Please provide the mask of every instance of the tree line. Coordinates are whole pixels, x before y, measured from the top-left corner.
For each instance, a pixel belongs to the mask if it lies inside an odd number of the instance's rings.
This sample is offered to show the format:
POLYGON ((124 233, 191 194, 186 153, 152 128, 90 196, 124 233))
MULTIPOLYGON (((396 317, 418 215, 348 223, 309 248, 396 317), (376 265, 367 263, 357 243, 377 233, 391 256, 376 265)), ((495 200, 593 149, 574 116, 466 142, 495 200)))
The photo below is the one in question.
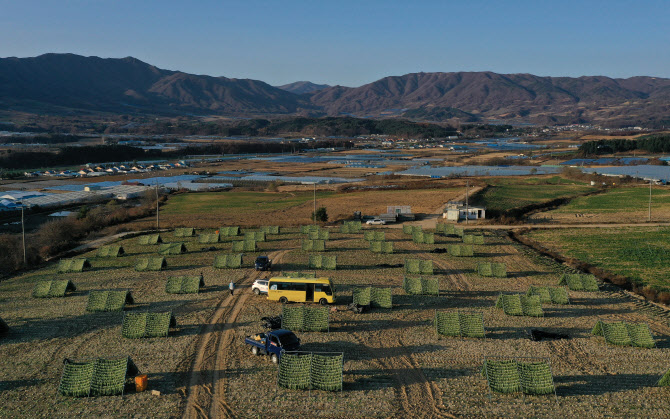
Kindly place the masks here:
POLYGON ((154 124, 125 128, 109 128, 109 133, 167 134, 186 135, 245 136, 264 136, 296 134, 310 136, 334 136, 349 137, 375 134, 402 137, 427 138, 444 137, 456 134, 456 129, 450 126, 444 126, 436 124, 414 122, 402 119, 386 119, 380 120, 349 117, 327 117, 323 118, 296 117, 273 120, 263 119, 251 119, 231 122, 227 121, 200 122, 188 121, 165 121, 154 124))
POLYGON ((665 133, 659 134, 652 134, 639 137, 636 139, 622 139, 600 140, 588 141, 579 146, 579 153, 583 156, 617 153, 618 152, 627 152, 635 150, 645 150, 652 153, 661 153, 670 152, 670 134, 665 133))
POLYGON ((157 159, 171 159, 180 158, 191 155, 216 154, 290 153, 308 149, 321 147, 328 148, 332 147, 351 148, 354 143, 340 139, 329 139, 305 143, 287 143, 255 141, 228 141, 199 147, 191 146, 172 151, 146 150, 137 147, 122 145, 101 145, 76 147, 68 146, 50 151, 17 151, 9 150, 0 156, 0 167, 4 170, 33 169, 63 166, 81 165, 89 163, 120 162, 157 159))

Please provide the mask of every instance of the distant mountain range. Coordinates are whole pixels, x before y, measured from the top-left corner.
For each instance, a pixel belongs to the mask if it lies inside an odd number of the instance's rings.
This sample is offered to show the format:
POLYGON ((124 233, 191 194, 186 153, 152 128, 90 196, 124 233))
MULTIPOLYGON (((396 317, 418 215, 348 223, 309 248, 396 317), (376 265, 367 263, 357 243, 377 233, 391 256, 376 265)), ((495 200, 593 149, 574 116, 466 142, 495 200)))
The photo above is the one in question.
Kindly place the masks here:
POLYGON ((317 84, 307 81, 299 81, 281 86, 277 86, 277 87, 295 94, 306 94, 311 93, 330 87, 329 85, 323 84, 317 84))
POLYGON ((491 119, 514 122, 524 121, 548 124, 564 123, 615 122, 622 124, 670 124, 670 79, 645 76, 617 79, 602 76, 568 77, 541 77, 528 74, 500 74, 489 72, 418 73, 389 77, 358 87, 328 86, 302 81, 276 87, 257 80, 207 76, 160 69, 134 58, 106 59, 68 54, 47 54, 31 58, 0 58, 0 110, 59 113, 102 112, 126 114, 203 115, 224 115, 245 117, 283 115, 349 115, 371 117, 402 117, 430 121, 485 121, 491 119))

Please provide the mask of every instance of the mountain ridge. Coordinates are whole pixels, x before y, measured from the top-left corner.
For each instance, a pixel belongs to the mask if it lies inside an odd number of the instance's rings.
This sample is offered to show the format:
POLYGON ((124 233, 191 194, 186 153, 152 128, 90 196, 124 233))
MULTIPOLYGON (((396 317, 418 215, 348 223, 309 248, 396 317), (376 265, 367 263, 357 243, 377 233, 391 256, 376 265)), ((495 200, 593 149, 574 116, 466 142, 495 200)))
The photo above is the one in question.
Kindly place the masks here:
POLYGON ((325 84, 318 84, 307 81, 298 81, 280 86, 274 86, 280 89, 299 95, 312 93, 332 86, 325 84))
POLYGON ((186 115, 198 114, 249 117, 268 115, 338 116, 343 115, 380 118, 405 116, 417 120, 455 120, 469 121, 493 119, 511 121, 526 121, 547 124, 617 121, 621 123, 670 123, 670 79, 650 76, 636 76, 628 78, 612 78, 604 76, 561 77, 537 76, 527 73, 501 74, 493 72, 420 72, 387 77, 356 87, 319 85, 308 81, 295 82, 276 87, 259 80, 207 76, 162 69, 132 57, 118 58, 85 57, 80 55, 51 53, 29 58, 0 58, 0 109, 46 112, 68 109, 78 112, 99 112, 186 115))

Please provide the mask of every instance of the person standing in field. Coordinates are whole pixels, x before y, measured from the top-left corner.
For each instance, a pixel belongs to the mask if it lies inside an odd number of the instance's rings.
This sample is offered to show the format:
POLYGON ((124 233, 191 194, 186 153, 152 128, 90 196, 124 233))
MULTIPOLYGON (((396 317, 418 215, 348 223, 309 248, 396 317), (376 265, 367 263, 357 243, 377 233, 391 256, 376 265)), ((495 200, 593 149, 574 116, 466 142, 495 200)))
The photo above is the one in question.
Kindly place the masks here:
POLYGON ((231 281, 229 285, 229 289, 231 297, 233 294, 234 296, 234 291, 235 287, 234 283, 231 279, 231 281))

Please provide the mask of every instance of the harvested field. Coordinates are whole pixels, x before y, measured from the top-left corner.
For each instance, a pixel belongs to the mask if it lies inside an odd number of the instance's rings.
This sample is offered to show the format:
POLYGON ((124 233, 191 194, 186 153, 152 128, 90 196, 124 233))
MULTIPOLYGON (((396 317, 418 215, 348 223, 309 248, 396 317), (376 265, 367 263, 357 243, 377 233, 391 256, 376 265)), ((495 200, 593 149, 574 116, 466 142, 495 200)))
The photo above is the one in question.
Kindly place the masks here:
POLYGON ((111 259, 96 258, 94 252, 84 254, 94 265, 90 272, 57 274, 55 265, 0 282, 1 316, 12 329, 0 342, 3 360, 0 366, 0 413, 4 418, 24 415, 26 411, 43 417, 88 416, 151 417, 351 417, 353 411, 359 417, 555 417, 559 411, 569 416, 668 417, 670 410, 664 400, 667 390, 654 385, 667 369, 670 352, 668 312, 649 308, 610 285, 603 285, 600 292, 569 292, 571 305, 543 304, 544 318, 507 316, 493 306, 500 292, 525 293, 530 285, 555 285, 566 268, 515 243, 502 233, 485 232, 487 245, 475 245, 475 257, 459 258, 429 252, 461 241, 436 235, 434 244, 416 244, 399 229, 384 229, 387 241, 393 242, 395 254, 372 254, 362 233, 342 234, 331 228, 326 255, 337 256, 338 270, 316 272, 334 279, 338 311, 330 313, 330 332, 299 333, 305 351, 344 352, 344 387, 342 392, 288 390, 275 387, 277 368, 265 357, 254 357, 243 343, 244 336, 261 332, 260 317, 281 314, 281 305, 249 292, 252 279, 271 275, 251 270, 251 263, 257 254, 270 254, 278 271, 306 271, 309 253, 298 249, 305 235, 284 227, 281 234, 259 243, 260 252, 245 254, 243 269, 213 271, 213 255, 230 252, 230 237, 217 244, 200 245, 196 237, 176 238, 171 232, 162 234, 166 242, 185 241, 189 253, 169 256, 167 272, 136 273, 131 263, 137 256, 156 255, 157 246, 139 246, 134 239, 117 241, 129 255, 111 259), (70 398, 56 395, 63 359, 108 355, 129 355, 141 371, 149 375, 149 389, 161 390, 161 396, 131 392, 122 397, 70 398), (490 402, 486 381, 480 374, 484 356, 545 357, 550 360, 559 402, 551 396, 494 395, 490 402), (179 328, 166 338, 128 339, 121 338, 121 313, 85 313, 88 290, 130 288, 136 301, 127 311, 173 311, 179 328), (656 339, 657 349, 612 346, 589 333, 598 320, 648 323, 656 339), (469 307, 483 312, 486 339, 437 337, 432 321, 436 311, 469 307), (405 258, 431 259, 440 282, 440 296, 407 295, 401 288, 405 258), (360 314, 345 310, 355 285, 392 286, 394 307, 360 314), (62 299, 32 299, 33 282, 40 278, 68 279, 77 284, 77 292, 62 299), (166 294, 163 287, 168 276, 195 275, 203 273, 206 286, 197 294, 166 294), (508 278, 483 278, 475 272, 478 262, 506 263, 508 278), (530 341, 525 333, 531 327, 570 336, 570 340, 530 341), (232 278, 239 286, 232 297, 225 287, 232 278))
MULTIPOLYGON (((203 228, 216 228, 225 225, 257 226, 272 213, 272 224, 277 224, 294 226, 311 223, 311 214, 313 210, 313 194, 311 185, 305 185, 301 191, 289 192, 211 192, 192 194, 182 194, 169 197, 168 202, 161 208, 161 224, 167 226, 185 226, 203 228)), ((343 193, 317 190, 317 207, 326 206, 330 222, 350 218, 355 210, 371 215, 377 215, 386 211, 387 205, 410 205, 415 213, 431 214, 440 206, 462 193, 462 189, 450 188, 415 190, 409 195, 406 190, 366 191, 343 193)), ((152 219, 136 221, 133 225, 138 228, 149 228, 156 223, 152 219)))

